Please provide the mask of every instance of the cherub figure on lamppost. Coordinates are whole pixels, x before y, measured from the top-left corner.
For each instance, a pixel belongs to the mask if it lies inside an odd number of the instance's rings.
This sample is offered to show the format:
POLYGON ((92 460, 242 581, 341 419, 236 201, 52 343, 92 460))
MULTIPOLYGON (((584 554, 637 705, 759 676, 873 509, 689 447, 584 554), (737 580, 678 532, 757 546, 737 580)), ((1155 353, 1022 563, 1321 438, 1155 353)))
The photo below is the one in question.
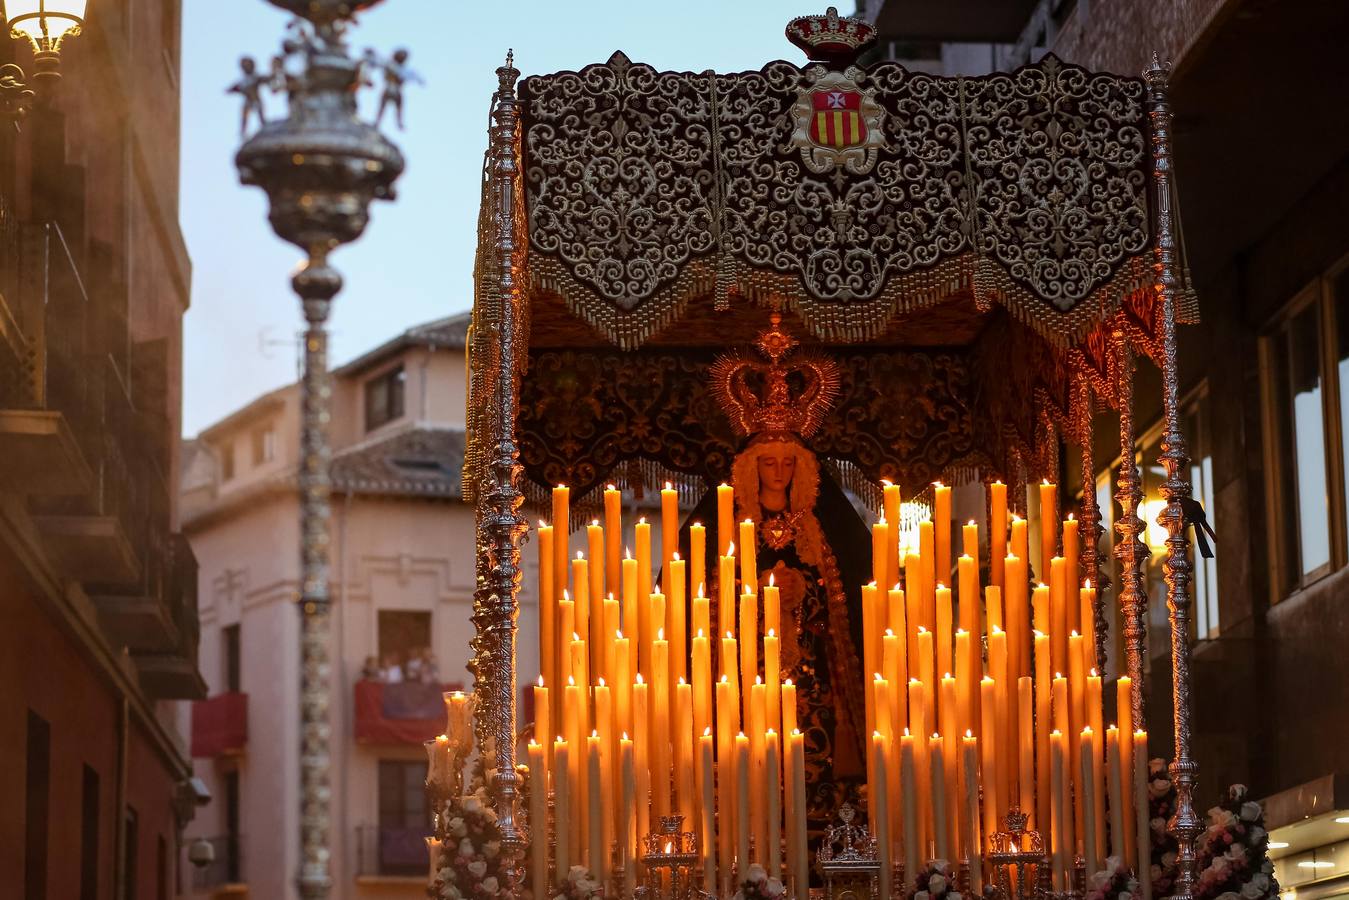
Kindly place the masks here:
POLYGON ((395 121, 399 131, 404 130, 403 107, 403 89, 409 83, 425 84, 424 79, 407 65, 411 53, 405 48, 398 48, 389 60, 380 60, 372 50, 366 50, 364 61, 366 66, 379 68, 383 74, 383 89, 374 125, 379 128, 386 110, 391 106, 394 111, 395 121))
POLYGON ((239 94, 243 99, 243 104, 240 129, 240 137, 247 135, 250 118, 256 116, 259 127, 266 124, 265 112, 261 95, 262 87, 271 86, 273 76, 269 73, 259 72, 253 56, 242 56, 239 63, 242 77, 227 89, 227 93, 239 94))

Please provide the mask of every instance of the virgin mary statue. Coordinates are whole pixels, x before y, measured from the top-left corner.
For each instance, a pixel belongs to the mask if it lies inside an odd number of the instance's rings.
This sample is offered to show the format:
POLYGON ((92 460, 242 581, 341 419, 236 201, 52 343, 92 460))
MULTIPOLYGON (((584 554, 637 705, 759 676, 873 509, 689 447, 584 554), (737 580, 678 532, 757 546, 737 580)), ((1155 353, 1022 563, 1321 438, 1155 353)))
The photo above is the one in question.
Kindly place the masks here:
MULTIPOLYGON (((776 584, 781 597, 781 672, 797 686, 797 724, 804 736, 807 764, 808 825, 813 838, 832 822, 841 803, 855 800, 865 779, 863 674, 861 670, 861 585, 870 578, 869 539, 864 523, 807 443, 819 429, 838 398, 840 371, 834 360, 796 348, 796 341, 780 329, 780 316, 775 313, 753 349, 724 355, 711 366, 712 388, 735 430, 745 441, 732 466, 736 521, 752 520, 756 524, 758 585, 776 584)), ((708 496, 690 519, 716 523, 714 496, 708 496)), ((708 596, 718 598, 717 586, 709 586, 708 596)))

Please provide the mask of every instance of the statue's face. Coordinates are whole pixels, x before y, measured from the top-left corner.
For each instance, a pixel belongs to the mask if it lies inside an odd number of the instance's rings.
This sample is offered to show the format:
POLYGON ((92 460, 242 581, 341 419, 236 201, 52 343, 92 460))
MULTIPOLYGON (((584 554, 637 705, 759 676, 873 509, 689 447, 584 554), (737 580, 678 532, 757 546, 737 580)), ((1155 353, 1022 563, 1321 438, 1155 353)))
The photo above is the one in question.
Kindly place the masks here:
POLYGON ((793 480, 796 464, 796 455, 791 447, 784 443, 774 443, 766 446, 757 458, 758 474, 761 488, 776 491, 785 490, 793 480))

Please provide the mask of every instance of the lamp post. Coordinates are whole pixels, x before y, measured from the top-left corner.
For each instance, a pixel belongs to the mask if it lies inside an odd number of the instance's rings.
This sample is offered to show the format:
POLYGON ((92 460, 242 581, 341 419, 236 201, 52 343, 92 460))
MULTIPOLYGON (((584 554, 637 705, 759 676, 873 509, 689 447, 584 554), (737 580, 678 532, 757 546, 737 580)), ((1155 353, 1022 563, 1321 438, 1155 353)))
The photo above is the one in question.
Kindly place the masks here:
POLYGON ((59 64, 61 47, 64 39, 79 35, 84 22, 87 0, 4 0, 3 9, 12 37, 30 42, 34 53, 34 77, 39 84, 53 83, 60 78, 59 64))
MULTIPOLYGON (((303 250, 307 258, 291 279, 306 318, 302 388, 301 461, 299 470, 301 546, 300 822, 301 858, 296 887, 304 900, 326 899, 332 882, 329 867, 330 673, 328 647, 330 628, 329 591, 330 501, 328 424, 330 401, 326 323, 332 299, 341 288, 342 278, 328 262, 329 251, 360 236, 367 224, 370 201, 393 198, 393 183, 405 165, 400 151, 372 126, 358 119, 356 100, 363 62, 351 57, 343 35, 354 14, 380 0, 269 0, 298 16, 287 27, 279 71, 289 103, 287 117, 263 123, 238 151, 236 162, 242 184, 262 187, 270 202, 269 220, 277 235, 303 250)), ((243 90, 246 106, 259 103, 260 81, 243 90)))

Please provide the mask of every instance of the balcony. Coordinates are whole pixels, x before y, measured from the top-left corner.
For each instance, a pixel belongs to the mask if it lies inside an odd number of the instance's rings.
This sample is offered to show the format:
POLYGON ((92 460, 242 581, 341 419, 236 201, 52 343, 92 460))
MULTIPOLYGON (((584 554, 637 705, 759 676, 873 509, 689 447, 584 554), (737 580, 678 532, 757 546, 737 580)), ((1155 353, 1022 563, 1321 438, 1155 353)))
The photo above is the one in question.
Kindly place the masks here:
POLYGON ((238 755, 244 751, 247 741, 247 707, 248 695, 241 692, 228 692, 193 703, 192 716, 191 753, 194 758, 214 758, 227 755, 238 755))
POLYGON ((214 861, 201 868, 193 867, 193 886, 196 891, 211 891, 213 896, 232 895, 247 895, 247 888, 244 879, 242 852, 243 839, 240 835, 214 837, 207 839, 214 849, 214 861))
POLYGON ((359 883, 378 883, 385 884, 402 883, 425 889, 429 867, 425 838, 431 834, 429 828, 364 825, 356 828, 356 878, 359 883))
POLYGON ((446 724, 443 691, 461 690, 461 685, 442 685, 411 683, 386 684, 375 681, 362 680, 355 684, 354 711, 355 739, 360 743, 376 745, 419 745, 443 732, 446 724))
POLYGON ((54 223, 18 227, 11 221, 0 197, 0 458, 4 459, 0 490, 23 497, 53 571, 82 585, 94 603, 111 644, 131 650, 147 693, 166 700, 203 698, 205 686, 196 670, 197 614, 196 562, 185 540, 171 532, 171 495, 167 477, 176 440, 168 412, 169 359, 166 340, 133 342, 126 288, 115 281, 111 262, 54 223))

